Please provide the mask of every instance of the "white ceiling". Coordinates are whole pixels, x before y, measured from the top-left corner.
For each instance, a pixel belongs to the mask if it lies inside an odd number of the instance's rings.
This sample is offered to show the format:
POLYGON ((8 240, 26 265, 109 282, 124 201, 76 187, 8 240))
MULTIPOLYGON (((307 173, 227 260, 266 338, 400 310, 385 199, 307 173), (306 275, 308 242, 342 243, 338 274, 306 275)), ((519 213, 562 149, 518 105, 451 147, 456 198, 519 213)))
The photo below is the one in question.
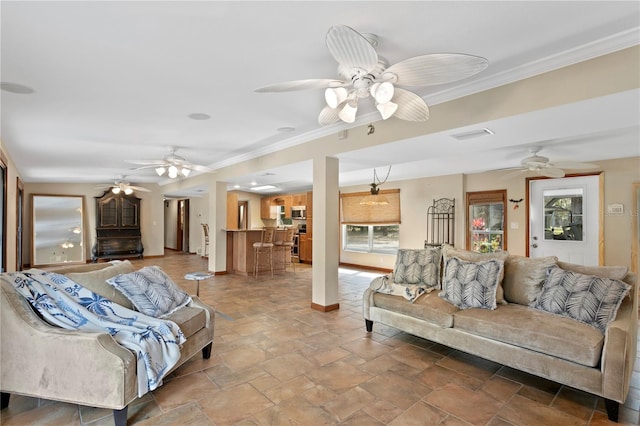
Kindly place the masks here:
MULTIPOLYGON (((111 182, 123 176, 136 183, 167 183, 169 179, 157 178, 152 169, 134 172, 127 160, 158 160, 168 153, 169 146, 178 146, 178 154, 192 162, 217 168, 349 128, 346 124, 319 127, 316 120, 324 102, 322 90, 260 94, 253 89, 288 80, 337 77, 336 65, 323 40, 330 26, 344 23, 363 33, 375 33, 379 38, 378 52, 392 63, 417 55, 442 52, 468 53, 489 59, 487 70, 459 84, 432 87, 418 92, 431 106, 445 101, 640 43, 640 3, 636 1, 442 2, 315 1, 311 2, 240 1, 158 2, 25 2, 1 1, 1 82, 20 84, 34 89, 30 95, 1 91, 1 138, 26 182, 111 182), (210 114, 210 120, 190 120, 191 113, 210 114), (294 127, 293 133, 276 130, 283 127, 294 127)), ((543 146, 542 154, 554 160, 589 161, 640 155, 638 90, 478 125, 489 127, 496 134, 471 144, 451 139, 451 131, 356 151, 340 152, 340 185, 368 183, 374 167, 394 166, 390 180, 470 172, 517 166, 531 146, 543 146)), ((291 190, 311 184, 311 168, 307 162, 271 170, 259 170, 228 182, 246 187, 250 182, 278 184, 278 190, 291 190)), ((363 112, 354 125, 361 125, 378 119, 363 112)))

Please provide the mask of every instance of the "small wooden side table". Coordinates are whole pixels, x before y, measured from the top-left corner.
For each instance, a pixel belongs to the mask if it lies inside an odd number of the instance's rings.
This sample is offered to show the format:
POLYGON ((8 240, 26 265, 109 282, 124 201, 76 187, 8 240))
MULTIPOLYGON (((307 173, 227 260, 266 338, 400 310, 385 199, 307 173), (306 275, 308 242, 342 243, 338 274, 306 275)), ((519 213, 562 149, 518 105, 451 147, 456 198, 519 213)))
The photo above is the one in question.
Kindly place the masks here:
POLYGON ((196 287, 196 295, 199 296, 199 291, 200 281, 203 280, 209 279, 214 276, 214 274, 209 272, 191 272, 193 273, 188 273, 183 277, 187 280, 194 280, 197 282, 196 287))

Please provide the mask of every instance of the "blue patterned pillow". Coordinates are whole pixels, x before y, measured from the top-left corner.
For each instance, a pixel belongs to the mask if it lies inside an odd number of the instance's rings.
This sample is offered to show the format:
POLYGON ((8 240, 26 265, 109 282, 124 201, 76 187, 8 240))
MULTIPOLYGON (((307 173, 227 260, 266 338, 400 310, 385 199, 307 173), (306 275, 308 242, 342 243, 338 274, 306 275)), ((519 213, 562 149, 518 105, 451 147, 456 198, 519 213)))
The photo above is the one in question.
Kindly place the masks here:
POLYGON ((396 262, 393 275, 395 284, 400 284, 424 285, 428 288, 439 288, 440 282, 440 272, 441 252, 441 248, 431 248, 429 249, 399 249, 397 253, 396 262))
POLYGON ((604 333, 608 325, 615 317, 622 301, 632 287, 622 281, 564 270, 557 266, 550 268, 540 296, 531 306, 537 309, 574 319, 592 326, 604 333))
POLYGON ((156 318, 163 318, 189 303, 192 298, 173 282, 170 277, 157 266, 143 267, 138 271, 125 274, 121 274, 107 280, 108 283, 116 288, 126 297, 130 300, 137 310, 146 315, 156 318))
POLYGON ((461 309, 473 308, 496 309, 496 292, 503 273, 504 261, 495 259, 478 262, 471 262, 462 260, 456 257, 446 259, 444 270, 442 289, 439 296, 461 309))

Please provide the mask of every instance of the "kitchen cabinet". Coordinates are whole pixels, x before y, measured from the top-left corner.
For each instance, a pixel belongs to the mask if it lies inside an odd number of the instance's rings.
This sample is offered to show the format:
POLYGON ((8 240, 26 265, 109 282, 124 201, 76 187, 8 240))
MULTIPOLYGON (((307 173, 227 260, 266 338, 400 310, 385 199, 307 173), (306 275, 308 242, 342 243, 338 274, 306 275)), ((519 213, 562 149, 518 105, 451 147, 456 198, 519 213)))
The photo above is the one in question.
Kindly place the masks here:
POLYGON ((231 230, 238 230, 238 194, 234 192, 227 192, 226 218, 226 229, 231 230))
POLYGON ((311 218, 313 217, 312 213, 313 209, 313 195, 312 191, 310 191, 306 193, 306 212, 307 218, 311 218))
POLYGON ((305 193, 299 193, 297 194, 292 194, 292 206, 306 206, 307 204, 307 194, 305 193))
POLYGON ((299 234, 299 258, 301 263, 312 263, 312 237, 308 234, 299 234))
POLYGON ((140 205, 141 199, 131 195, 127 195, 122 192, 115 194, 107 190, 102 196, 96 197, 96 243, 92 249, 92 259, 95 263, 99 258, 114 259, 128 257, 143 257, 143 247, 141 240, 140 217, 140 205))
POLYGON ((262 197, 260 203, 260 209, 261 219, 276 219, 276 212, 271 210, 271 197, 267 196, 266 197, 262 197))

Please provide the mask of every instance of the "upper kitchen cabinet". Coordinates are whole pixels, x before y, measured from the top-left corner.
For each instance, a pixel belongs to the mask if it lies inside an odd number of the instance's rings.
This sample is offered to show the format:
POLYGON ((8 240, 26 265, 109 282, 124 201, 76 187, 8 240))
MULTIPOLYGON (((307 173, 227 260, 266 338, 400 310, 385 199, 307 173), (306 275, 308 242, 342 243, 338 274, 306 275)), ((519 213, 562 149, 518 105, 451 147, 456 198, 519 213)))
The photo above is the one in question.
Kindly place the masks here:
POLYGON ((276 215, 277 213, 271 209, 271 197, 267 196, 261 198, 260 207, 260 213, 261 219, 276 219, 276 215))
POLYGON ((292 194, 292 206, 306 206, 307 204, 307 194, 305 193, 300 193, 298 194, 292 194))
POLYGON ((231 230, 238 230, 238 194, 235 192, 227 192, 227 205, 226 229, 231 230))
POLYGON ((307 205, 306 211, 306 215, 308 219, 313 217, 313 195, 312 191, 310 191, 306 193, 306 207, 307 205))

